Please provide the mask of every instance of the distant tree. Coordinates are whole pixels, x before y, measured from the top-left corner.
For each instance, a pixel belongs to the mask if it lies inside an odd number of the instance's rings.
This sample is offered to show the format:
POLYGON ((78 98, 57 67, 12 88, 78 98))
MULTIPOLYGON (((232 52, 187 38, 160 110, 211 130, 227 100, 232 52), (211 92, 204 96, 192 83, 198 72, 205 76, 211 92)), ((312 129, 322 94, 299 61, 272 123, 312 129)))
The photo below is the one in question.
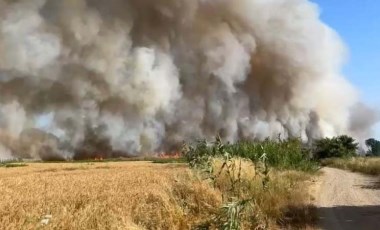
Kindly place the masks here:
POLYGON ((344 135, 340 136, 331 138, 325 138, 318 140, 314 142, 314 156, 318 159, 328 158, 335 157, 342 157, 353 156, 357 153, 359 144, 351 137, 344 135))
POLYGON ((369 149, 368 154, 371 155, 376 156, 380 156, 380 141, 377 140, 373 138, 371 138, 365 141, 366 145, 368 148, 369 149))

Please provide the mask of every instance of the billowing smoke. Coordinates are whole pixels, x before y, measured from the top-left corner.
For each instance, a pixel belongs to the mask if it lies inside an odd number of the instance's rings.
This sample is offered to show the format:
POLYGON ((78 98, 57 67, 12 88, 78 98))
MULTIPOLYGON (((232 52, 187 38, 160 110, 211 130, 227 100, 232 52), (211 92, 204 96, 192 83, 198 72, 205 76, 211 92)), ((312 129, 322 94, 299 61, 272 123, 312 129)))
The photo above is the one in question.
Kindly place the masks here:
POLYGON ((319 20, 318 6, 305 0, 65 0, 0 0, 0 158, 17 157, 42 159, 102 157, 169 151, 184 140, 214 137, 218 132, 226 141, 235 141, 239 139, 262 139, 268 137, 300 137, 305 141, 320 137, 352 132, 365 133, 368 127, 366 123, 361 121, 372 115, 365 113, 355 118, 355 125, 351 124, 353 106, 358 103, 356 90, 340 75, 340 68, 345 55, 345 50, 337 34, 319 20))

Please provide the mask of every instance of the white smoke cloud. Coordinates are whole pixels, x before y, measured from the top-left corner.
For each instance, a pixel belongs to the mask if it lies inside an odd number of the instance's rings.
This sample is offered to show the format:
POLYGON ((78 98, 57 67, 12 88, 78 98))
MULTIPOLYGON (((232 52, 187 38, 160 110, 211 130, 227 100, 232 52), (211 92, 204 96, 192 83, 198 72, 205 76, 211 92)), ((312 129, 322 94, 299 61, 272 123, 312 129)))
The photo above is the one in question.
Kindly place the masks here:
POLYGON ((154 0, 18 0, 10 1, 0 0, 0 156, 28 157, 48 159, 65 158, 81 158, 98 156, 132 155, 167 150, 177 146, 181 141, 212 137, 219 132, 225 140, 235 141, 241 138, 259 139, 295 136, 307 141, 318 137, 349 133, 359 136, 366 134, 371 125, 359 121, 373 115, 353 116, 352 109, 358 102, 357 91, 339 74, 346 52, 338 35, 330 28, 319 20, 318 6, 306 0, 219 0, 215 1, 154 0))

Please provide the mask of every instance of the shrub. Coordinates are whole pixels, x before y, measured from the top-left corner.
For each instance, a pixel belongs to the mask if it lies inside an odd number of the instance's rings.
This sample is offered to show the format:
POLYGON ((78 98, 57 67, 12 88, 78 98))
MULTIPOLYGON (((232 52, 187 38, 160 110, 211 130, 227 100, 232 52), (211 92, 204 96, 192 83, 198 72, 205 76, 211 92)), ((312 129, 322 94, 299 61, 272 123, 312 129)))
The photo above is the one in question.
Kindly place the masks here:
POLYGON ((315 158, 320 159, 335 157, 345 157, 354 156, 356 153, 358 149, 358 145, 353 138, 345 135, 342 135, 344 136, 340 136, 331 138, 326 138, 318 140, 314 143, 314 154, 315 158))

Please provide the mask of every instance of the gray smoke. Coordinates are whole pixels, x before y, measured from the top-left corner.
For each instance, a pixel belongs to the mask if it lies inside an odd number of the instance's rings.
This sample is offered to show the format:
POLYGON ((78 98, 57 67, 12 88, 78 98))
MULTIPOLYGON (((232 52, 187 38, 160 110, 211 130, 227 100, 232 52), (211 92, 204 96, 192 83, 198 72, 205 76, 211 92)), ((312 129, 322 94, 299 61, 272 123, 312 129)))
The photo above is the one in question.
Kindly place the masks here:
POLYGON ((369 125, 360 122, 372 114, 355 117, 355 125, 351 125, 352 116, 350 111, 358 101, 356 90, 340 75, 340 68, 345 55, 345 50, 337 34, 319 20, 318 6, 306 0, 107 0, 0 0, 0 158, 21 157, 40 159, 75 158, 93 157, 99 155, 107 157, 169 151, 183 141, 212 137, 219 132, 227 142, 241 139, 262 139, 268 137, 300 137, 305 141, 324 136, 330 136, 345 133, 365 133, 369 125))

